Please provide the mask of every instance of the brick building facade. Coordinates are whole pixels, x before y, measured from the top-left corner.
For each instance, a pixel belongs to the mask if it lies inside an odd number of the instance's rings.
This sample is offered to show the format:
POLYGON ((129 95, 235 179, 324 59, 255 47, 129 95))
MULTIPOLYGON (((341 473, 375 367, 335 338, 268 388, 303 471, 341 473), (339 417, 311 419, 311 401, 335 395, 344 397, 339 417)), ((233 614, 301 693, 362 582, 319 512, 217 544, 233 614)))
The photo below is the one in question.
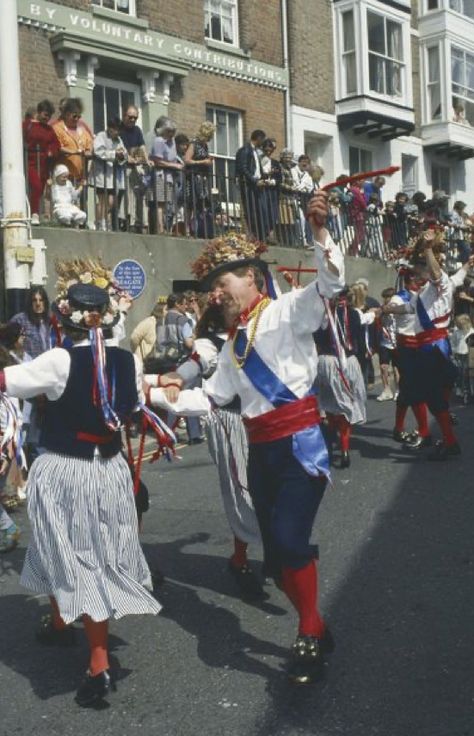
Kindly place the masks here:
POLYGON ((192 136, 203 119, 213 119, 218 127, 214 143, 214 153, 227 165, 253 128, 262 128, 283 147, 286 143, 285 112, 285 97, 288 93, 288 74, 283 61, 281 0, 270 0, 264 5, 248 0, 191 0, 176 0, 171 4, 162 0, 61 0, 57 2, 18 0, 23 110, 25 111, 46 97, 56 105, 63 96, 80 97, 84 104, 86 121, 97 131, 103 128, 107 116, 120 113, 127 103, 132 102, 139 108, 141 125, 150 140, 155 122, 160 115, 167 114, 177 121, 179 131, 192 136))
POLYGON ((294 151, 306 151, 325 171, 325 181, 332 180, 340 174, 399 165, 401 170, 386 183, 385 198, 391 198, 401 189, 412 195, 417 190, 446 190, 451 200, 462 199, 469 203, 469 182, 474 174, 474 83, 471 71, 474 67, 474 14, 471 3, 459 0, 315 0, 310 3, 303 0, 288 0, 289 61, 291 85, 291 140, 294 151))

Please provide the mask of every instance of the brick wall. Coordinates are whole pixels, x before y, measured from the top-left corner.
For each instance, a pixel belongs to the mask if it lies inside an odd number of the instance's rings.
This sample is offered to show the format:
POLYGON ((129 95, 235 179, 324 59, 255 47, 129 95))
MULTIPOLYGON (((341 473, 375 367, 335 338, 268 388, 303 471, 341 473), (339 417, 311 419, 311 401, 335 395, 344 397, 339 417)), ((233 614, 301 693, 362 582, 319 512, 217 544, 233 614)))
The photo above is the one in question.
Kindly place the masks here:
POLYGON ((51 51, 49 40, 50 34, 44 31, 19 25, 20 66, 22 103, 23 112, 29 107, 34 106, 41 100, 47 98, 57 107, 59 99, 67 94, 63 76, 62 64, 56 62, 51 51))
POLYGON ((329 0, 291 0, 288 5, 288 16, 290 51, 291 100, 293 104, 329 113, 334 113, 334 68, 333 25, 331 4, 329 0))
MULTIPOLYGON (((249 51, 252 58, 278 66, 282 65, 281 23, 280 0, 269 0, 265 3, 259 3, 254 0, 239 0, 239 25, 240 47, 249 51)), ((204 0, 175 0, 172 4, 167 0, 137 0, 137 17, 148 20, 151 29, 198 43, 204 44, 204 0)))
POLYGON ((191 70, 188 76, 173 88, 169 109, 171 117, 179 123, 179 129, 189 135, 194 135, 198 124, 206 118, 206 104, 231 108, 243 112, 243 131, 244 141, 248 138, 251 131, 256 128, 263 128, 268 135, 277 139, 279 149, 284 146, 284 97, 283 92, 237 80, 223 78, 219 75, 191 70))

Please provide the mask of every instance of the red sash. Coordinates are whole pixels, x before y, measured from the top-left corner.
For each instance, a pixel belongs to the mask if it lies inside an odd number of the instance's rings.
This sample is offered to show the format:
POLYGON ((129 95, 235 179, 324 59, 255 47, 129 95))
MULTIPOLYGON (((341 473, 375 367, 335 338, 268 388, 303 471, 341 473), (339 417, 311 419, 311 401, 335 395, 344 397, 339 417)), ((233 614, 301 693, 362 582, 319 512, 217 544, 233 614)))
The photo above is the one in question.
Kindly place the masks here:
POLYGON ((106 435, 95 435, 88 433, 80 431, 76 433, 76 439, 98 445, 104 445, 112 442, 115 436, 113 433, 106 435))
POLYGON ((306 428, 320 423, 321 419, 317 400, 314 394, 304 398, 286 403, 255 418, 243 418, 247 430, 249 443, 256 444, 268 442, 286 437, 306 428))
POLYGON ((399 347, 403 347, 416 349, 425 345, 431 344, 448 337, 448 332, 446 328, 433 328, 414 335, 409 335, 397 334, 397 344, 399 347))

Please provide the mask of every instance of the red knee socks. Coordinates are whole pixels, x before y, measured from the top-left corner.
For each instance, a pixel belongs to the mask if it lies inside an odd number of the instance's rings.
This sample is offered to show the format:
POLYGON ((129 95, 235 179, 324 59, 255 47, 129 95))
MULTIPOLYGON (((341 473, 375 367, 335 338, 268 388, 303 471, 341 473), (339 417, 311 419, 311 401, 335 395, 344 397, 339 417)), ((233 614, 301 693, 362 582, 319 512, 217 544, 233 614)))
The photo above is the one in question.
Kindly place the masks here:
POLYGON ((247 554, 247 550, 248 544, 244 542, 235 536, 234 537, 234 552, 231 558, 231 562, 236 568, 240 568, 248 563, 247 554))
POLYGON ((426 437, 430 435, 428 423, 428 419, 427 408, 425 403, 418 403, 412 405, 412 409, 418 424, 418 432, 421 437, 426 437))
POLYGON ((396 409, 396 413, 395 430, 398 432, 404 432, 404 427, 405 419, 408 407, 404 405, 398 405, 397 403, 396 409))
POLYGON ((340 447, 342 452, 346 452, 349 451, 350 443, 351 429, 351 425, 343 414, 336 417, 338 426, 340 442, 340 447))
POLYGON ((52 621, 54 629, 59 630, 64 630, 66 627, 66 625, 60 614, 58 605, 56 599, 51 596, 49 598, 52 609, 52 621))
POLYGON ((453 431, 451 418, 449 412, 446 410, 435 414, 435 417, 440 427, 443 437, 443 441, 446 446, 450 446, 457 443, 457 439, 453 431))
POLYGON ((82 619, 87 639, 88 639, 90 650, 90 658, 89 671, 92 676, 96 676, 105 670, 109 668, 108 651, 108 620, 97 622, 93 621, 88 615, 83 615, 82 619))
POLYGON ((320 638, 324 635, 324 622, 318 610, 318 583, 316 562, 313 560, 301 569, 295 569, 288 567, 283 567, 282 572, 282 581, 283 589, 299 614, 299 634, 313 636, 320 638))

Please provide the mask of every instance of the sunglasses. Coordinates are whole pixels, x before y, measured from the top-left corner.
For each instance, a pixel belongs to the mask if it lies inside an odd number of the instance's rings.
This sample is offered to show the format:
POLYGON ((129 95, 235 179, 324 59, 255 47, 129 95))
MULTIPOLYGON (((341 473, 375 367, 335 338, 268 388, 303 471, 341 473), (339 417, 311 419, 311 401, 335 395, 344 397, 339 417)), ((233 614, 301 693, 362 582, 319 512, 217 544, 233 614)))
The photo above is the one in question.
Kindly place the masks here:
POLYGON ((138 116, 133 116, 129 115, 126 117, 130 120, 137 120, 138 118, 138 116))

